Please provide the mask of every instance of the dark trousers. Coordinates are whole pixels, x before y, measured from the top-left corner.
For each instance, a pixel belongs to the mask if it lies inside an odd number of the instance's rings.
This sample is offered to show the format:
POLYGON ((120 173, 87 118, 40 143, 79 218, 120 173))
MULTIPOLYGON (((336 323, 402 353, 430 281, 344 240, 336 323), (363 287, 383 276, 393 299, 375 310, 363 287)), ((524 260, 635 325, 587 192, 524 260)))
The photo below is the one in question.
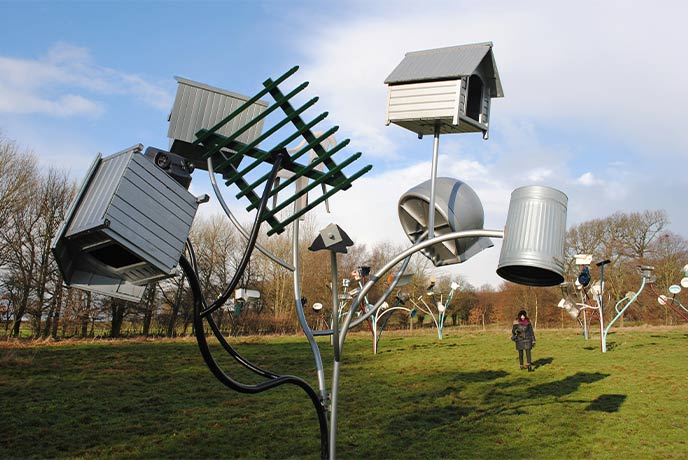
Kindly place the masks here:
POLYGON ((519 356, 519 361, 521 366, 525 365, 524 364, 524 352, 525 350, 527 361, 527 363, 530 364, 532 363, 531 356, 531 350, 529 347, 528 349, 522 350, 518 350, 519 356))

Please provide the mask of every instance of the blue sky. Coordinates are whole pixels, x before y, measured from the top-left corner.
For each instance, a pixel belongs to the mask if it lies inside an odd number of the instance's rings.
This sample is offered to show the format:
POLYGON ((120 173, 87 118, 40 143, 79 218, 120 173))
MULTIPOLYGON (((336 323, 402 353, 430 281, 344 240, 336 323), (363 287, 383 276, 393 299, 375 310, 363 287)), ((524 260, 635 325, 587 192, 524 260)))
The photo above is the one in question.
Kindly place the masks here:
MULTIPOLYGON (((351 137, 351 151, 361 151, 374 170, 331 201, 333 214, 318 213, 323 227, 332 220, 344 228, 355 242, 406 241, 396 215, 397 200, 405 191, 429 178, 433 139, 418 140, 415 135, 396 126, 385 126, 386 87, 382 82, 408 51, 491 41, 506 97, 493 100, 489 142, 474 133, 441 137, 439 174, 464 180, 480 195, 485 211, 485 228, 502 229, 512 189, 529 184, 549 185, 564 191, 569 197, 568 225, 615 213, 665 208, 672 222, 669 230, 688 238, 688 219, 683 202, 688 190, 686 167, 688 152, 686 62, 683 56, 688 39, 684 21, 688 14, 685 2, 660 0, 652 3, 630 1, 526 2, 407 1, 272 1, 16 2, 0 0, 0 133, 36 153, 43 165, 65 168, 79 180, 97 152, 110 154, 137 143, 167 148, 167 121, 176 89, 175 75, 248 95, 258 92, 261 82, 299 64, 295 80, 311 82, 306 96, 319 95, 318 111, 329 110, 328 123, 341 126, 338 138, 351 137)), ((476 285, 500 282, 494 272, 500 250, 497 246, 452 269, 476 285)), ((200 170, 194 176, 193 193, 210 192, 200 170)))

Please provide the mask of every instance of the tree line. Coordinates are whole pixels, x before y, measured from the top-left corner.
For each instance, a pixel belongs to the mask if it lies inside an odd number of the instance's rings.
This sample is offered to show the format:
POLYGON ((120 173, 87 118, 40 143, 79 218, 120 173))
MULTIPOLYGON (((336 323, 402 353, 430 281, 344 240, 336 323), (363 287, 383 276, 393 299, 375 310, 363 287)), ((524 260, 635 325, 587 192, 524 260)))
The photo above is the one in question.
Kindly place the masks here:
MULTIPOLYGON (((35 153, 18 147, 13 141, 0 137, 0 325, 0 336, 44 338, 151 336, 170 337, 193 334, 191 291, 182 274, 148 285, 140 303, 103 297, 84 291, 66 288, 50 251, 52 241, 78 188, 65 172, 55 168, 40 169, 35 153)), ((626 292, 637 290, 641 280, 634 266, 640 264, 655 266, 656 286, 663 291, 681 278, 680 268, 688 262, 688 243, 685 238, 668 230, 669 218, 662 209, 618 214, 573 225, 567 232, 566 257, 566 280, 573 282, 580 269, 573 262, 574 254, 591 253, 595 261, 610 259, 605 272, 605 287, 610 300, 622 298, 626 292)), ((561 295, 560 288, 534 288, 505 282, 498 286, 472 286, 460 277, 433 279, 432 263, 417 253, 406 272, 414 275, 411 282, 402 288, 413 300, 424 296, 431 281, 435 281, 435 291, 446 296, 453 281, 460 285, 448 309, 448 325, 508 325, 520 309, 526 309, 540 327, 578 327, 565 311, 556 307, 561 295)), ((298 332, 299 326, 295 308, 292 273, 255 251, 239 285, 260 292, 260 298, 243 303, 232 303, 214 313, 219 326, 226 334, 289 334, 298 332)), ((199 280, 208 300, 219 296, 235 272, 245 248, 245 241, 224 215, 196 219, 190 237, 199 266, 199 280)), ((329 318, 309 307, 318 302, 331 307, 329 254, 325 251, 311 252, 306 249, 319 233, 315 223, 307 218, 300 226, 301 287, 309 324, 315 328, 326 327, 329 318)), ((380 267, 404 248, 388 243, 381 243, 374 246, 356 245, 345 255, 339 255, 339 278, 349 278, 355 288, 355 280, 349 275, 361 266, 380 267)), ((653 294, 644 291, 634 306, 625 313, 625 323, 670 324, 684 321, 658 302, 653 294)), ((284 260, 291 260, 292 228, 268 239, 263 233, 258 242, 284 260)), ((420 312, 414 318, 397 313, 388 327, 431 327, 431 322, 420 312)), ((368 296, 375 300, 385 289, 381 281, 368 296)))

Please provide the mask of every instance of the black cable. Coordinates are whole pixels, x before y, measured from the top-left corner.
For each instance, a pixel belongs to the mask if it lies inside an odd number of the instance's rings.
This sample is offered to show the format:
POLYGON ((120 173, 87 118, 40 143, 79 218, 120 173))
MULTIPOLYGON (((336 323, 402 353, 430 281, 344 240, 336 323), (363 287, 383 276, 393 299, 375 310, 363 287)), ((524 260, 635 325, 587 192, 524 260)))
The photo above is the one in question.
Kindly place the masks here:
MULTIPOLYGON (((237 362, 260 376, 271 379, 279 377, 279 375, 267 370, 262 369, 252 363, 241 356, 227 341, 214 320, 211 315, 205 317, 215 336, 227 353, 234 358, 237 362)), ((198 272, 197 262, 192 242, 187 239, 186 247, 189 254, 189 260, 190 266, 198 280, 198 272)), ((202 299, 202 305, 204 309, 207 307, 204 296, 202 299)))
POLYGON ((239 363, 253 372, 266 378, 272 379, 279 378, 280 375, 267 370, 262 369, 256 366, 244 358, 230 345, 222 334, 215 321, 211 316, 206 316, 205 318, 209 324, 215 336, 227 353, 235 359, 239 363))
POLYGON ((256 243, 260 227, 261 219, 266 208, 274 183, 275 179, 283 161, 289 159, 286 149, 274 152, 274 160, 273 167, 266 183, 260 203, 258 207, 246 250, 236 271, 234 276, 224 291, 210 306, 205 308, 200 312, 201 316, 206 316, 223 306, 238 284, 247 266, 256 243))
MULTIPOLYGON (((200 284, 192 265, 185 257, 181 257, 180 265, 188 280, 194 298, 194 327, 198 344, 203 358, 211 372, 224 385, 237 392, 252 394, 259 393, 284 384, 293 384, 303 389, 311 400, 316 410, 320 429, 321 449, 321 459, 327 460, 329 455, 329 441, 325 408, 318 395, 308 383, 299 377, 287 375, 283 376, 276 375, 266 382, 254 385, 243 384, 233 379, 224 372, 215 360, 206 340, 203 328, 203 318, 201 314, 205 303, 201 290, 200 284)), ((249 363, 239 356, 226 341, 224 341, 229 349, 233 350, 235 359, 241 358, 240 364, 249 363)))

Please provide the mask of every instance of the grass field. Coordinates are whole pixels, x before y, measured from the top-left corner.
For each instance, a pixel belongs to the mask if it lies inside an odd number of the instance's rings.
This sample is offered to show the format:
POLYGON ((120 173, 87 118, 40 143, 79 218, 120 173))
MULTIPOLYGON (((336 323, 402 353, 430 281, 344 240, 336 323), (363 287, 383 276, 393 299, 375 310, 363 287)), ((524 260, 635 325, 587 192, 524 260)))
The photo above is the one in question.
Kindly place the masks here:
MULTIPOLYGON (((535 372, 520 371, 508 330, 481 331, 447 328, 442 342, 429 330, 411 335, 384 333, 377 357, 372 355, 369 335, 353 334, 346 341, 342 368, 337 451, 340 459, 431 459, 438 458, 521 459, 616 458, 653 459, 688 458, 688 385, 688 327, 670 328, 620 328, 608 336, 609 353, 601 354, 596 335, 586 342, 576 330, 537 330, 538 342, 534 352, 535 372)), ((311 404, 301 389, 284 386, 259 395, 242 395, 226 389, 208 372, 193 340, 81 342, 51 345, 9 342, 0 344, 0 458, 151 458, 198 459, 217 458, 319 458, 317 421, 311 404)), ((310 349, 302 337, 243 338, 232 342, 246 357, 275 372, 302 376, 316 385, 310 349)), ((260 381, 227 359, 222 361, 227 372, 248 383, 260 381)), ((324 339, 321 343, 325 365, 332 364, 331 352, 324 339)))

